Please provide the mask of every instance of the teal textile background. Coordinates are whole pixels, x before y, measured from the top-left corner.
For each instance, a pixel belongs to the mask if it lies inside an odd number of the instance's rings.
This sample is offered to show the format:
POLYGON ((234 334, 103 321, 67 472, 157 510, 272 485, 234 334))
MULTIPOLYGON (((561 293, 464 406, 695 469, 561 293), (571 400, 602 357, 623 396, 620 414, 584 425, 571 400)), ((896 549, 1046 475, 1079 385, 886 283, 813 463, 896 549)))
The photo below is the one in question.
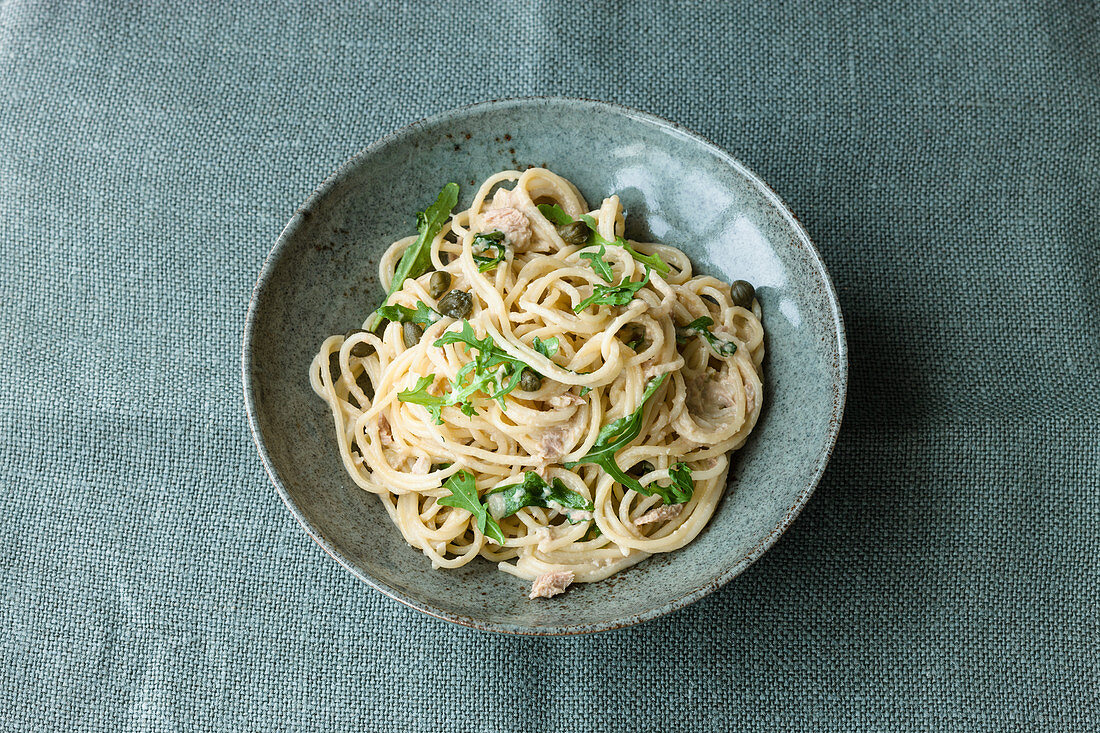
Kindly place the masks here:
POLYGON ((731 2, 223 3, 23 2, 0 2, 0 573, 0 725, 6 730, 612 731, 765 730, 1097 730, 1100 722, 1100 13, 1095 2, 731 2), (627 630, 580 638, 513 638, 468 631, 412 612, 352 579, 304 535, 269 485, 248 435, 239 382, 240 337, 251 288, 277 233, 317 184, 361 147, 409 121, 472 101, 537 93, 604 98, 668 117, 706 135, 761 174, 795 210, 820 248, 842 297, 851 354, 851 385, 844 427, 830 467, 808 508, 778 545, 736 581, 682 612, 627 630))

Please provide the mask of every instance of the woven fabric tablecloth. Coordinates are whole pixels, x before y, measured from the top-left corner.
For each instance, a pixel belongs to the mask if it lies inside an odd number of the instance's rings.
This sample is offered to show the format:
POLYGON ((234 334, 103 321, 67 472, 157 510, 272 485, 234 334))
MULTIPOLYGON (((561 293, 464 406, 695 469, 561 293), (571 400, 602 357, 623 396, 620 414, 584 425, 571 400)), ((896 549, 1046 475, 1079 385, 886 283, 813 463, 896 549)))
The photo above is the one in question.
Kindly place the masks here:
POLYGON ((45 3, 0 3, 0 549, 0 726, 8 730, 612 731, 763 730, 1096 730, 1100 723, 1100 14, 1095 3, 742 2, 224 3, 45 3), (689 609, 640 626, 585 638, 516 638, 470 631, 413 612, 358 582, 309 540, 269 485, 247 429, 240 388, 240 338, 252 285, 279 231, 318 183, 365 144, 417 118, 477 100, 541 93, 607 99, 671 118, 713 139, 769 181, 806 224, 837 284, 850 337, 851 382, 843 431, 821 486, 791 531, 744 575, 689 609))

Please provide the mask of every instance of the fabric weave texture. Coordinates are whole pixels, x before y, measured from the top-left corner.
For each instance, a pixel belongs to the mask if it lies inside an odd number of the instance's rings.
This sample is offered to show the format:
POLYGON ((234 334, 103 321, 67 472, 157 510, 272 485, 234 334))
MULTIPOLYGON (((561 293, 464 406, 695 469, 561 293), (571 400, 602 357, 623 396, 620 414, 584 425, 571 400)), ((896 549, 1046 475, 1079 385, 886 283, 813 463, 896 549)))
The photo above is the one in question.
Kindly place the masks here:
POLYGON ((299 3, 35 2, 0 3, 0 530, 0 730, 293 730, 319 731, 1096 730, 1100 727, 1100 17, 1096 2, 657 2, 299 3), (576 638, 512 638, 459 628, 410 611, 353 579, 311 542, 275 495, 250 441, 240 389, 239 343, 251 289, 276 235, 317 184, 363 146, 410 121, 473 101, 538 93, 606 99, 664 116, 702 133, 759 173, 792 206, 819 248, 840 293, 849 339, 851 380, 844 425, 831 463, 810 505, 774 549, 728 586, 683 611, 627 630, 576 638))

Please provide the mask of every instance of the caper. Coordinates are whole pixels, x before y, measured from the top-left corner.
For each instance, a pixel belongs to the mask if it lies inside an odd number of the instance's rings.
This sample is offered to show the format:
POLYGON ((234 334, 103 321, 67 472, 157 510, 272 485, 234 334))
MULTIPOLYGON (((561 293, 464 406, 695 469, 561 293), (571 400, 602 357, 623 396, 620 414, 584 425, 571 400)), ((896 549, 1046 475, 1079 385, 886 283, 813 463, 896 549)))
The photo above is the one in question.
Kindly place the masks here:
POLYGON ((584 222, 579 221, 575 221, 568 224, 562 225, 557 228, 558 233, 565 243, 571 245, 578 245, 583 244, 588 241, 590 231, 588 227, 584 222))
MULTIPOLYGON (((353 346, 350 351, 351 356, 362 358, 369 356, 375 352, 375 347, 368 342, 360 341, 353 346)), ((368 332, 363 329, 354 329, 349 331, 345 335, 345 341, 357 334, 368 332)))
POLYGON ((438 302, 437 308, 438 312, 445 316, 460 320, 466 318, 470 313, 472 309, 472 297, 464 291, 454 290, 449 293, 438 302))
POLYGON ((646 475, 654 470, 653 464, 648 461, 641 461, 632 467, 631 471, 639 475, 646 475))
POLYGON ((339 380, 341 372, 339 358, 339 351, 330 352, 329 361, 329 368, 332 381, 335 382, 339 380))
POLYGON ((529 369, 524 369, 521 375, 520 382, 520 387, 525 391, 532 392, 540 389, 542 380, 540 376, 529 369))
POLYGON ((747 309, 751 309, 755 294, 754 287, 746 281, 742 280, 737 280, 731 284, 731 299, 735 305, 747 309))
POLYGON ((431 276, 429 282, 429 293, 432 298, 438 299, 448 291, 451 287, 452 277, 450 273, 443 271, 436 271, 431 276))
POLYGON ((418 343, 423 334, 424 329, 418 324, 411 322, 404 322, 402 325, 402 332, 403 338, 406 348, 410 348, 418 343))

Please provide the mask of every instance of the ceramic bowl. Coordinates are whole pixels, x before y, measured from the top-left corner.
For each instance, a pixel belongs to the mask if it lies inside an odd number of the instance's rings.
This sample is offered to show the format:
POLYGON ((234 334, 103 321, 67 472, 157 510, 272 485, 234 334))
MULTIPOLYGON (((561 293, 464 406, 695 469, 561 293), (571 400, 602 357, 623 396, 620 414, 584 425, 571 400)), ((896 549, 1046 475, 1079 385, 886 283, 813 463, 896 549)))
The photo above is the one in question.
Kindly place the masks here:
POLYGON ((439 618, 482 629, 514 633, 561 634, 607 630, 646 620, 690 604, 734 578, 771 546, 804 507, 824 469, 839 429, 846 388, 846 345, 837 297, 820 257, 801 226, 769 187, 724 151, 675 124, 644 113, 601 102, 555 98, 534 98, 487 102, 447 112, 410 125, 367 147, 324 182, 290 220, 263 266, 248 312, 243 348, 244 393, 251 427, 262 461, 282 499, 311 537, 354 575, 390 597, 439 618), (381 299, 376 263, 389 242, 415 231, 414 215, 433 201, 444 182, 457 181, 462 187, 459 209, 467 206, 477 183, 494 172, 544 166, 574 182, 590 203, 618 193, 629 215, 627 237, 670 243, 686 251, 699 271, 730 281, 744 278, 757 286, 766 332, 765 409, 748 443, 734 455, 726 494, 708 528, 690 545, 673 553, 654 556, 608 580, 576 586, 554 599, 527 600, 526 583, 479 559, 457 570, 433 570, 427 558, 406 544, 376 497, 354 486, 338 460, 331 414, 309 387, 307 366, 323 338, 359 325, 381 299))

